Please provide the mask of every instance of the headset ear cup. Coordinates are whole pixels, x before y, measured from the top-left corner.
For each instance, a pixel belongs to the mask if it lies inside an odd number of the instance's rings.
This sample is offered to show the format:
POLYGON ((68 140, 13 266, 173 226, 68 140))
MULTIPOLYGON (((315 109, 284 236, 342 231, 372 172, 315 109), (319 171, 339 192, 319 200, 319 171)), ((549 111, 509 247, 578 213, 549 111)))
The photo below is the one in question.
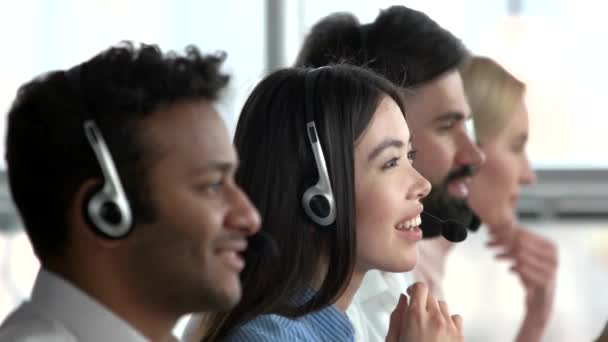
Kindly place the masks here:
POLYGON ((324 219, 330 215, 331 210, 329 201, 324 195, 318 194, 309 199, 309 204, 310 208, 313 213, 317 216, 324 219))
POLYGON ((105 221, 112 225, 117 225, 121 223, 123 219, 123 215, 121 213, 120 209, 116 203, 112 201, 105 201, 101 206, 99 216, 105 221))
POLYGON ((305 213, 312 221, 321 226, 329 226, 335 222, 336 216, 335 204, 331 193, 327 193, 319 189, 318 186, 312 186, 306 190, 302 197, 302 203, 305 213))
POLYGON ((106 238, 106 235, 95 223, 96 220, 92 217, 93 213, 91 211, 91 207, 90 203, 91 203, 93 197, 102 189, 102 185, 98 184, 87 191, 84 197, 82 204, 82 212, 85 219, 88 225, 96 234, 99 234, 106 238))
POLYGON ((131 229, 122 232, 118 229, 113 229, 114 227, 119 228, 119 226, 122 222, 124 217, 118 205, 114 202, 108 199, 103 192, 103 188, 100 184, 94 187, 87 193, 83 202, 83 213, 88 224, 95 233, 107 239, 117 239, 122 238, 128 234, 131 229), (102 202, 99 204, 93 205, 94 202, 102 202))

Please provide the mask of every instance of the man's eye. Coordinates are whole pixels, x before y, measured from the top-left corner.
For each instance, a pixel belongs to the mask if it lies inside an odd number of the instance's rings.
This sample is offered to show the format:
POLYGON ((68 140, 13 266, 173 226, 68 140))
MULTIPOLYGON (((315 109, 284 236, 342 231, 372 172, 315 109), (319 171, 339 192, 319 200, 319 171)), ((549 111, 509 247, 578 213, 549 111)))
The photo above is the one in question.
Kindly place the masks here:
POLYGON ((408 152, 407 157, 409 161, 410 159, 410 162, 413 162, 416 158, 416 156, 418 152, 418 150, 412 150, 408 152))
POLYGON ((224 184, 224 180, 220 180, 216 182, 212 182, 199 185, 196 187, 198 191, 208 194, 215 194, 219 192, 224 184))
POLYGON ((453 128, 455 124, 455 121, 451 120, 443 122, 438 126, 439 131, 440 130, 448 130, 453 128))

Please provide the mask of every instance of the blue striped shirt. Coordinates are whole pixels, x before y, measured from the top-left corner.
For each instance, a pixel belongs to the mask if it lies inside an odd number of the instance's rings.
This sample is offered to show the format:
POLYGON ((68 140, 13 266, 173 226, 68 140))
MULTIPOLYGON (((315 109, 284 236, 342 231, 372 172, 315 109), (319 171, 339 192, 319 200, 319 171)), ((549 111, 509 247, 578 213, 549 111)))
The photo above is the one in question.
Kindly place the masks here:
POLYGON ((314 342, 339 341, 350 342, 354 341, 354 330, 352 325, 345 313, 339 310, 334 304, 320 310, 295 318, 290 318, 275 314, 269 314, 261 315, 246 323, 234 329, 223 341, 238 342, 261 341, 268 342, 281 341, 314 342))

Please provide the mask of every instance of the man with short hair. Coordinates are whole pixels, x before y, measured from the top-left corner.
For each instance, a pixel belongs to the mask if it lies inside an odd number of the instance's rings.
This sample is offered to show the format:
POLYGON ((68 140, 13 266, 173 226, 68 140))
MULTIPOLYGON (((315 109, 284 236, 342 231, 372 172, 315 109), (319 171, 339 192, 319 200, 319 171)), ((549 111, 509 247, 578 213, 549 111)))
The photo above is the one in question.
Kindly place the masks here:
POLYGON ((247 238, 259 231, 259 214, 233 180, 238 159, 222 119, 213 106, 229 79, 219 71, 224 55, 203 55, 194 47, 189 47, 184 54, 164 53, 156 46, 124 42, 97 55, 87 62, 68 70, 47 73, 22 86, 8 115, 7 149, 6 158, 11 192, 41 266, 30 299, 9 316, 0 327, 0 341, 164 341, 174 339, 171 332, 178 318, 186 313, 230 309, 241 297, 239 274, 244 265, 240 255, 247 247, 247 238))

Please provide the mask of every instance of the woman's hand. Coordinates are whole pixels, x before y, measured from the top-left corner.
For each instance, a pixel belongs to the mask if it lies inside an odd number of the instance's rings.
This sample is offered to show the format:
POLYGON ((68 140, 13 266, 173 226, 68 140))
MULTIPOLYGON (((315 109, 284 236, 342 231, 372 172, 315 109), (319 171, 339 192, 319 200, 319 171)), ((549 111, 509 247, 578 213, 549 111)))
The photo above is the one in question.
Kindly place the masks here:
POLYGON ((419 282, 410 286, 407 291, 411 298, 409 304, 406 295, 401 295, 399 302, 391 315, 388 334, 386 340, 388 342, 441 342, 464 341, 462 318, 458 315, 450 315, 447 304, 443 301, 438 301, 429 293, 427 285, 419 282))
POLYGON ((511 270, 519 277, 525 289, 526 295, 525 301, 526 307, 526 314, 516 341, 520 342, 527 341, 540 341, 552 311, 554 302, 556 283, 556 276, 558 265, 558 251, 555 244, 541 236, 520 227, 508 229, 491 229, 492 239, 487 245, 491 247, 499 247, 503 250, 495 258, 512 262, 511 270), (507 235, 501 232, 509 232, 507 235))

